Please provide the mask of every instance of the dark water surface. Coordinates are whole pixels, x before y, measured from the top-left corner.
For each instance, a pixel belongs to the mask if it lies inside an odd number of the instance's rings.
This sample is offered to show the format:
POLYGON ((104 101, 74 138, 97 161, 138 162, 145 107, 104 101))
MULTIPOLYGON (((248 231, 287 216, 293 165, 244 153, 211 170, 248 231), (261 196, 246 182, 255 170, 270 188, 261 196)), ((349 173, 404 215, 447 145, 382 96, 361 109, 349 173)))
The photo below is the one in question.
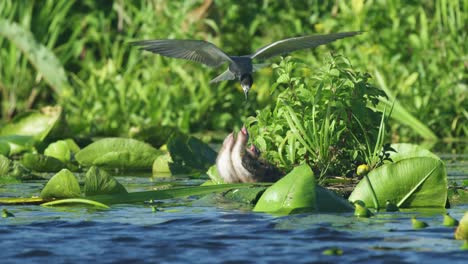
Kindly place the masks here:
MULTIPOLYGON (((204 263, 311 263, 315 262, 352 263, 467 263, 468 252, 459 250, 462 242, 453 239, 454 228, 442 227, 442 212, 416 212, 380 213, 372 219, 359 219, 350 214, 306 214, 278 217, 244 210, 202 206, 193 199, 170 201, 160 206, 160 210, 153 212, 149 205, 116 205, 107 210, 99 210, 81 207, 4 206, 17 217, 0 219, 0 263, 204 263), (430 224, 429 228, 420 230, 412 229, 410 217, 414 215, 430 224), (321 252, 332 247, 338 247, 344 251, 342 256, 326 256, 321 252), (194 201, 192 206, 177 206, 187 201, 194 201)), ((0 186, 0 196, 37 195, 44 183, 13 184, 0 186)), ((446 158, 448 173, 450 180, 460 182, 467 177, 467 156, 460 159, 446 158)), ((118 177, 130 191, 148 190, 159 181, 146 177, 118 177)), ((448 212, 459 220, 468 209, 468 204, 455 204, 448 212)), ((196 184, 196 180, 185 180, 182 184, 196 184)))

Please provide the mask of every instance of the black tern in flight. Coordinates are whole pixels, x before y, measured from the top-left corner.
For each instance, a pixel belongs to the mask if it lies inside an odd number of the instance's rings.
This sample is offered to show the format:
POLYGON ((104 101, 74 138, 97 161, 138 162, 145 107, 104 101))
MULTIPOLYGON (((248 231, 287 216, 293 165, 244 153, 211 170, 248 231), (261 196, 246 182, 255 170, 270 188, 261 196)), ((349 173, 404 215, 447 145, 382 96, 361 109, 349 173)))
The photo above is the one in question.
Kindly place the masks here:
POLYGON ((229 64, 228 69, 223 73, 209 82, 211 83, 228 80, 238 79, 247 98, 248 93, 253 83, 252 73, 267 65, 263 64, 252 64, 253 60, 263 61, 272 57, 303 49, 311 48, 332 42, 339 39, 354 36, 362 32, 346 32, 320 35, 316 35, 297 37, 280 40, 256 50, 253 54, 240 56, 232 56, 228 55, 212 43, 201 40, 184 40, 172 39, 146 40, 134 42, 132 44, 139 46, 143 49, 164 56, 189 60, 204 64, 211 67, 218 67, 225 63, 229 64))

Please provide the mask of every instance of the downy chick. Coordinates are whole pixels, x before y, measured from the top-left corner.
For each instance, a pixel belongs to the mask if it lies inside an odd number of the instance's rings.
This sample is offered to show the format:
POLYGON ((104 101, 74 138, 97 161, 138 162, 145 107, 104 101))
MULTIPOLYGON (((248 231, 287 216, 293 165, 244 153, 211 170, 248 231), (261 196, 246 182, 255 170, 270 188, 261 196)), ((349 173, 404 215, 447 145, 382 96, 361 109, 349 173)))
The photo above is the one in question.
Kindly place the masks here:
POLYGON ((246 147, 249 136, 248 132, 244 126, 238 134, 236 141, 232 150, 231 157, 232 163, 237 176, 241 182, 274 182, 281 178, 283 175, 277 168, 266 161, 260 158, 260 151, 253 145, 249 148, 246 147))
POLYGON ((275 182, 285 175, 277 168, 264 159, 260 158, 260 154, 261 154, 259 150, 256 146, 252 144, 247 150, 242 160, 243 166, 245 168, 254 175, 255 181, 260 182, 275 182))
POLYGON ((231 183, 240 182, 233 167, 231 157, 231 152, 233 148, 235 141, 233 133, 230 133, 225 139, 217 157, 216 162, 216 166, 219 174, 223 179, 225 183, 231 183))

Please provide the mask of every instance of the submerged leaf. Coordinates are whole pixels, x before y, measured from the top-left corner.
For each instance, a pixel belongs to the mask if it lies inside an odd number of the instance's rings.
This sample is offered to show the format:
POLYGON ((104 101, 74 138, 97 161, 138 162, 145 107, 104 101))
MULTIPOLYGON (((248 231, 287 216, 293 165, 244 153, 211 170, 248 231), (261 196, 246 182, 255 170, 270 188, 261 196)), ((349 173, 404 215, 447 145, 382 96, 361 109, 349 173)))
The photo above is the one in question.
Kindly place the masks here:
POLYGON ((297 212, 312 211, 316 209, 315 179, 312 171, 308 165, 302 165, 295 168, 289 173, 266 190, 260 198, 253 210, 257 212, 265 212, 283 214, 288 214, 297 212))
POLYGON ((76 178, 70 171, 66 169, 62 169, 62 170, 53 176, 48 182, 41 192, 40 197, 45 199, 48 198, 71 198, 80 197, 81 192, 80 189, 79 184, 76 178))
POLYGON ((115 178, 111 176, 106 172, 94 166, 92 166, 86 174, 84 188, 84 192, 85 196, 99 195, 108 194, 116 194, 127 193, 127 192, 124 186, 118 182, 115 178))
POLYGON ((134 139, 124 138, 104 138, 93 143, 84 148, 76 154, 75 158, 82 166, 101 166, 109 168, 131 169, 144 170, 150 170, 155 159, 163 153, 148 144, 134 139))

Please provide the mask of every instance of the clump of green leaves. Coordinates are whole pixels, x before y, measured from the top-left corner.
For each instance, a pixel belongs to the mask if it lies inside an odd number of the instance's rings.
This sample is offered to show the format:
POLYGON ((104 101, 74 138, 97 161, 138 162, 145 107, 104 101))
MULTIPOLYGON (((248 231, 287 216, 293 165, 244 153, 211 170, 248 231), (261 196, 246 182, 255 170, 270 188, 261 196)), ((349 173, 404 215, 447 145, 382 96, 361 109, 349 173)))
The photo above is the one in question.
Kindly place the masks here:
POLYGON ((350 175, 358 164, 366 162, 365 150, 367 146, 357 140, 366 138, 368 142, 378 142, 379 129, 385 120, 381 119, 381 113, 371 110, 378 104, 380 96, 385 96, 384 92, 371 84, 369 74, 355 71, 350 63, 345 57, 333 54, 323 68, 319 70, 313 69, 291 58, 286 58, 278 65, 273 66, 278 76, 275 89, 280 91, 275 105, 256 112, 258 116, 249 118, 250 130, 254 142, 269 160, 274 162, 280 167, 289 170, 295 165, 306 163, 319 175, 319 181, 323 180, 325 175, 350 175))

